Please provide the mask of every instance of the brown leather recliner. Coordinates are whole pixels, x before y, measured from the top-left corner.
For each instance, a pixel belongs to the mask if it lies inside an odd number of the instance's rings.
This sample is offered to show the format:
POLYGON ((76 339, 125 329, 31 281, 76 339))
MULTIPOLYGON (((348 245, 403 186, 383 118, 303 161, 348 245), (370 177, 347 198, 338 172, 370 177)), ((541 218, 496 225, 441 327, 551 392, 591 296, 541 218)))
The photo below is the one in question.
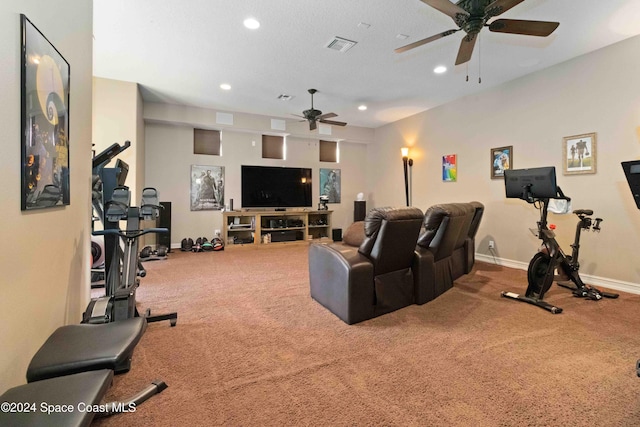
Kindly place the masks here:
POLYGON ((352 324, 388 313, 414 303, 414 281, 412 269, 415 247, 424 217, 422 211, 416 208, 376 208, 369 211, 364 223, 365 239, 359 247, 350 247, 346 245, 320 244, 312 244, 309 249, 310 296, 348 324, 352 324))
POLYGON ((474 240, 484 207, 478 202, 472 203, 454 203, 434 205, 426 211, 424 219, 424 230, 418 240, 415 252, 414 272, 415 284, 415 303, 423 304, 434 299, 452 287, 454 280, 471 271, 474 261, 474 254, 469 255, 469 251, 475 251, 474 240))
POLYGON ((475 239, 484 211, 484 205, 476 200, 469 203, 474 207, 475 211, 465 242, 466 265, 464 273, 466 274, 470 273, 475 263, 475 239))

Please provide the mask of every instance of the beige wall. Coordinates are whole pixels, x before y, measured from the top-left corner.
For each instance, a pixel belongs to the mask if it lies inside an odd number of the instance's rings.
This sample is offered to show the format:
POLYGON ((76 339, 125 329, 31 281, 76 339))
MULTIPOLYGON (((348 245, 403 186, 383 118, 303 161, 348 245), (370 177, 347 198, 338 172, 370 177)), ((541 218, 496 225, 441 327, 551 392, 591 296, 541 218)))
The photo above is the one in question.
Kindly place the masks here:
MULTIPOLYGON (((365 165, 366 145, 358 143, 340 142, 340 163, 319 162, 318 140, 296 137, 287 137, 287 160, 261 159, 261 134, 243 129, 222 129, 222 156, 193 155, 193 126, 198 116, 194 114, 180 120, 192 122, 191 126, 152 122, 146 123, 146 185, 157 188, 161 201, 172 201, 172 243, 179 244, 182 238, 213 237, 216 229, 222 229, 222 215, 220 211, 190 211, 189 197, 191 165, 225 166, 225 203, 234 198, 234 208, 241 208, 241 165, 262 165, 312 168, 312 175, 316 183, 313 188, 313 203, 315 208, 320 195, 318 181, 320 168, 341 168, 342 203, 328 205, 333 211, 333 228, 346 228, 353 220, 353 203, 358 192, 366 192, 365 165)), ((264 125, 269 126, 262 116, 255 116, 255 122, 244 123, 250 127, 264 125)), ((208 117, 215 116, 209 109, 208 117)), ((267 126, 264 131, 270 131, 267 126)))
POLYGON ((64 324, 79 322, 89 297, 90 217, 90 189, 92 65, 92 3, 54 0, 47 2, 36 0, 3 0, 0 4, 0 55, 2 62, 0 69, 0 91, 2 98, 0 105, 0 127, 2 131, 0 165, 0 235, 4 241, 0 248, 0 340, 0 393, 11 387, 25 382, 26 368, 33 355, 54 329, 64 324), (70 206, 27 212, 20 211, 20 149, 21 145, 20 78, 20 13, 24 13, 54 45, 71 65, 70 130, 70 206))
MULTIPOLYGON (((368 152, 368 186, 373 204, 402 204, 404 200, 400 146, 412 145, 414 187, 413 194, 414 205, 424 210, 435 203, 478 200, 485 204, 486 212, 477 237, 477 250, 488 261, 495 262, 488 250, 488 240, 495 240, 497 258, 501 263, 524 268, 540 243, 527 229, 535 228, 539 215, 535 208, 523 201, 505 198, 503 180, 490 180, 490 148, 513 145, 514 154, 513 168, 556 166, 559 186, 573 201, 573 208, 593 209, 597 216, 604 218, 601 234, 583 233, 581 244, 581 273, 597 282, 624 290, 640 292, 640 272, 637 249, 640 238, 640 212, 636 208, 619 162, 640 158, 640 79, 637 71, 640 67, 640 36, 480 93, 377 129, 375 139, 368 152), (563 136, 597 132, 597 174, 563 176, 561 160, 563 136), (445 184, 441 178, 441 157, 447 154, 458 154, 458 182, 445 184), (388 158, 398 158, 390 166, 388 158)), ((575 215, 550 215, 550 222, 557 224, 558 239, 567 252, 575 231, 575 215)))
POLYGON ((99 153, 114 143, 124 144, 128 139, 131 143, 131 147, 125 150, 110 163, 108 167, 113 167, 116 159, 120 159, 128 164, 130 168, 126 184, 131 188, 131 203, 138 206, 144 182, 145 158, 143 104, 137 83, 127 82, 95 77, 93 81, 93 137, 94 149, 99 153))

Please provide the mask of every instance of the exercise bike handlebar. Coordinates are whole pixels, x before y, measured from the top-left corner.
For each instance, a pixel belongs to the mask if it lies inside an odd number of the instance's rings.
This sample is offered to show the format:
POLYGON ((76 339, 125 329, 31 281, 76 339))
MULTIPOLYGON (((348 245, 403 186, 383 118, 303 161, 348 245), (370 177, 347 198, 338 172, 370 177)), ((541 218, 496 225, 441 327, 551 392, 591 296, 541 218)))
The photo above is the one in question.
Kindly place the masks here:
POLYGON ((110 229, 93 231, 92 234, 95 235, 116 235, 120 236, 124 238, 136 238, 149 233, 166 233, 169 231, 168 228, 150 228, 142 230, 128 230, 110 229))

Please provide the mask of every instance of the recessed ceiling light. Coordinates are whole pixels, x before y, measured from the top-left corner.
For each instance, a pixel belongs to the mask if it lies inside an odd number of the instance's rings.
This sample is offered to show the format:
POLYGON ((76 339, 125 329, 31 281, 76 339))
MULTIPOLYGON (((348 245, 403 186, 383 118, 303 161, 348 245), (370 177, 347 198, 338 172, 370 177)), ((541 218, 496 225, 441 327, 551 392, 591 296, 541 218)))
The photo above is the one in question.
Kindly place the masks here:
POLYGON ((403 34, 397 34, 396 37, 397 39, 404 40, 408 38, 410 36, 403 34))
POLYGON ((365 105, 361 105, 357 108, 361 111, 363 111, 367 110, 367 106, 365 105))
POLYGON ((252 18, 248 18, 244 20, 244 26, 249 29, 256 29, 260 27, 260 24, 256 19, 252 18))
POLYGON ((440 66, 435 67, 433 71, 435 72, 433 73, 440 74, 445 73, 447 70, 448 69, 444 66, 440 65, 440 66))
POLYGON ((226 84, 221 84, 220 87, 221 89, 226 90, 230 90, 231 88, 231 86, 230 85, 225 83, 226 84))

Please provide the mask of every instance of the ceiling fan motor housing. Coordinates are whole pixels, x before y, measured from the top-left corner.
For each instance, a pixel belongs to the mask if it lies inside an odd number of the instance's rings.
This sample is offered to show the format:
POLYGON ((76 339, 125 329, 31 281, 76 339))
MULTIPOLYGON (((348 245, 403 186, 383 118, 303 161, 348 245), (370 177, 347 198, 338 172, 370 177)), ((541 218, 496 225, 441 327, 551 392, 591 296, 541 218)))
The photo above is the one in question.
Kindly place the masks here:
POLYGON ((322 115, 322 111, 315 109, 310 109, 303 111, 303 113, 304 117, 310 120, 312 120, 321 115, 322 115))

